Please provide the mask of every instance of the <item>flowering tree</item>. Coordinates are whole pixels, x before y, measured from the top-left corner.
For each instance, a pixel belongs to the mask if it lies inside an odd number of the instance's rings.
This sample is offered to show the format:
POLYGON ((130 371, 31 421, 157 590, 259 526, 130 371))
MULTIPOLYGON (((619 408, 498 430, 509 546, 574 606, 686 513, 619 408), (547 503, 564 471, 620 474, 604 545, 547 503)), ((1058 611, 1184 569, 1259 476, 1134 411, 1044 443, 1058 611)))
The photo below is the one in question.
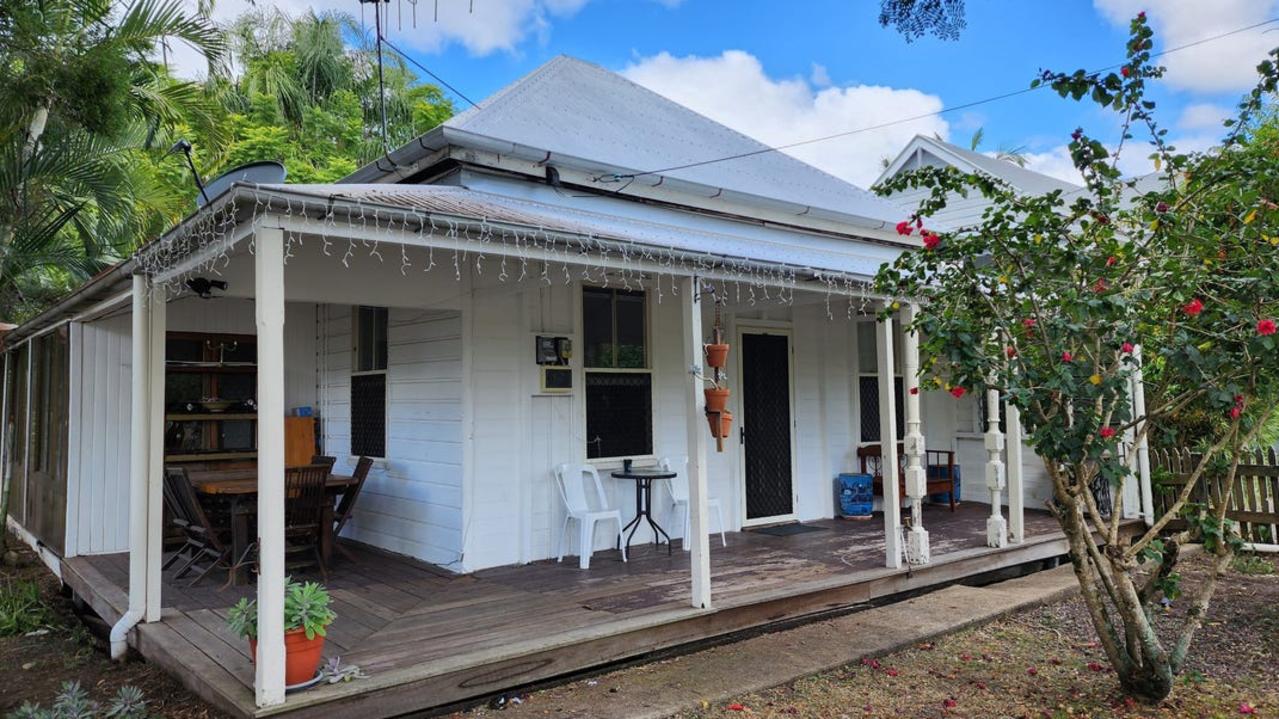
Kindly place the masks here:
POLYGON ((1112 149, 1078 129, 1071 136, 1069 151, 1087 186, 1081 192, 1023 196, 996 178, 931 167, 895 178, 880 192, 929 187, 931 194, 897 231, 922 237, 923 250, 905 255, 879 272, 877 287, 892 296, 913 298, 925 305, 913 327, 922 333, 923 372, 961 397, 965 389, 997 387, 1020 411, 1030 442, 1044 461, 1053 486, 1052 509, 1068 538, 1072 563, 1094 626, 1126 692, 1151 701, 1167 697, 1207 610, 1217 579, 1240 542, 1225 514, 1238 463, 1279 401, 1279 143, 1275 133, 1261 126, 1279 78, 1273 56, 1259 65, 1260 82, 1243 100, 1219 147, 1207 153, 1179 153, 1167 140, 1145 95, 1147 82, 1163 73, 1150 64, 1151 32, 1142 13, 1131 22, 1126 63, 1118 73, 1044 73, 1034 81, 1076 100, 1089 99, 1121 118, 1121 141, 1112 149), (1089 487, 1102 480, 1116 486, 1131 472, 1136 444, 1165 419, 1190 410, 1220 417, 1168 511, 1137 536, 1121 531, 1122 493, 1107 516, 1089 487), (1173 636, 1157 634, 1152 617, 1159 600, 1179 597, 1178 546, 1187 541, 1201 542, 1213 560, 1210 576, 1193 589, 1184 620, 1173 636), (992 203, 976 225, 941 232, 926 228, 925 221, 953 198, 979 192, 992 203), (1157 176, 1123 181, 1116 164, 1139 132, 1149 142, 1157 176), (1138 417, 1129 388, 1145 362, 1157 378, 1151 405, 1138 417), (1197 483, 1220 479, 1224 494, 1205 506, 1192 501, 1197 483))

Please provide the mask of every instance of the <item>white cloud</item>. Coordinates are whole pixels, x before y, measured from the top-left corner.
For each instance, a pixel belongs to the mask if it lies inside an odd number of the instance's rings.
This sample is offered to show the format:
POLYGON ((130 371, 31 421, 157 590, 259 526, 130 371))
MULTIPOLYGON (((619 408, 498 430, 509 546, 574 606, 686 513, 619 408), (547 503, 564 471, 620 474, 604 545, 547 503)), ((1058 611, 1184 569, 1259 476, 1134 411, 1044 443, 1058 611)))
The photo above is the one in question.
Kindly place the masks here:
POLYGON ((1204 130, 1213 130, 1224 131, 1222 121, 1233 114, 1232 109, 1209 103, 1197 103, 1188 105, 1184 108, 1177 122, 1177 126, 1187 131, 1204 130))
MULTIPOLYGON (((636 61, 621 72, 630 79, 723 124, 770 145, 787 144, 937 111, 943 107, 940 98, 917 90, 865 85, 815 89, 809 80, 799 77, 774 79, 766 74, 758 58, 742 50, 729 50, 712 57, 676 57, 665 52, 636 61)), ((930 117, 787 150, 789 154, 865 188, 880 174, 880 158, 893 157, 916 134, 948 134, 948 124, 939 117, 930 117)))
MULTIPOLYGON (((1175 47, 1258 23, 1274 17, 1279 8, 1279 0, 1094 0, 1095 7, 1113 24, 1125 28, 1138 12, 1145 11, 1156 34, 1157 49, 1175 47)), ((1263 34, 1271 25, 1156 58, 1155 62, 1168 68, 1165 78, 1172 86, 1183 89, 1211 92, 1243 90, 1252 86, 1256 80, 1255 67, 1276 44, 1275 34, 1263 34)))
MULTIPOLYGON (((518 46, 531 36, 545 43, 553 20, 571 17, 591 0, 437 0, 418 0, 415 25, 413 21, 413 5, 404 0, 386 7, 384 35, 402 48, 437 54, 453 45, 461 46, 473 55, 481 56, 499 52, 515 52, 518 46)), ((374 18, 372 10, 349 0, 235 0, 219 0, 214 4, 213 19, 220 23, 227 23, 254 7, 261 9, 275 7, 294 17, 311 10, 317 12, 338 11, 350 14, 367 27, 371 37, 374 18)), ((197 53, 180 41, 172 41, 170 61, 177 74, 188 77, 204 75, 205 63, 197 53)), ((675 7, 680 0, 655 0, 669 7, 675 7)), ((189 7, 194 8, 195 0, 186 0, 189 7)))
POLYGON ((812 84, 818 87, 824 88, 833 84, 827 68, 823 65, 818 63, 813 63, 811 67, 810 77, 809 78, 812 84))
POLYGON ((1064 145, 1051 148, 1041 152, 1024 152, 1023 155, 1026 160, 1026 169, 1032 170, 1047 175, 1069 182, 1082 185, 1084 181, 1072 163, 1068 148, 1064 145))

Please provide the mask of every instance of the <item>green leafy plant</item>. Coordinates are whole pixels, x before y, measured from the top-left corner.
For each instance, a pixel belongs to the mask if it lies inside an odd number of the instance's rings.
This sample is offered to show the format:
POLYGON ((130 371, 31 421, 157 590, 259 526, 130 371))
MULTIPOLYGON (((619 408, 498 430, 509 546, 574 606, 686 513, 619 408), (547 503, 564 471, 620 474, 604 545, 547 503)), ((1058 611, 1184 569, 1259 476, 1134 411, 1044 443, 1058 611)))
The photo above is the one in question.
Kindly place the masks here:
MULTIPOLYGON (((304 630, 308 639, 326 635, 326 629, 338 616, 330 607, 330 598, 325 588, 317 582, 297 582, 289 578, 286 583, 284 609, 284 628, 286 632, 299 629, 304 630)), ((255 600, 242 598, 227 611, 227 626, 240 637, 256 640, 257 634, 258 607, 255 600)))
POLYGON ((1277 570, 1274 563, 1267 558, 1255 553, 1241 553, 1234 558, 1231 565, 1232 570, 1241 574, 1257 576, 1276 574, 1277 570))
POLYGON ((1143 12, 1131 21, 1126 60, 1118 72, 1042 72, 1033 84, 1118 115, 1119 140, 1108 144, 1078 128, 1069 137, 1070 156, 1085 185, 1080 191, 1026 194, 991 176, 932 166, 900 175, 879 188, 883 193, 925 190, 917 212, 897 225, 899 234, 920 237, 922 246, 881 269, 875 286, 886 297, 917 301, 923 309, 910 327, 921 334, 922 379, 960 395, 993 388, 1015 405, 1053 488, 1052 508, 1070 544, 1070 556, 1090 618, 1124 691, 1155 702, 1167 697, 1205 618, 1218 578, 1241 546, 1236 524, 1226 518, 1240 462, 1257 446, 1279 403, 1279 126, 1271 105, 1279 84, 1278 49, 1258 65, 1258 81, 1225 124, 1220 146, 1205 152, 1179 153, 1157 121, 1146 85, 1164 72, 1151 64, 1153 35, 1143 12), (1139 443, 1187 412, 1212 419, 1195 423, 1198 436, 1173 440, 1202 446, 1180 484, 1163 484, 1166 510, 1136 537, 1122 531, 1123 493, 1114 490, 1133 472, 1139 443), (980 217, 971 224, 940 231, 924 224, 956 199, 976 194, 988 201, 980 217), (1181 544, 1202 542, 1213 568, 1193 589, 1175 571, 1181 544), (1145 136, 1156 172, 1149 178, 1125 179, 1119 169, 1120 154, 1133 152, 1138 132, 1145 136), (1161 602, 1182 594, 1190 598, 1181 625, 1158 632, 1152 617, 1161 602), (1146 369, 1147 405, 1142 413, 1129 390, 1146 369), (1092 492, 1097 484, 1109 484, 1116 504, 1106 513, 1092 492), (1197 492, 1205 484, 1223 491, 1197 492))
POLYGON ((46 627, 53 623, 55 618, 52 610, 41 596, 38 584, 32 581, 21 580, 5 582, 0 588, 0 636, 11 636, 20 635, 46 627))
POLYGON ((63 683, 51 706, 46 708, 28 701, 15 711, 8 714, 9 719, 144 719, 150 715, 147 709, 147 702, 142 691, 136 687, 127 685, 120 688, 104 709, 101 704, 93 700, 79 682, 69 681, 63 683))

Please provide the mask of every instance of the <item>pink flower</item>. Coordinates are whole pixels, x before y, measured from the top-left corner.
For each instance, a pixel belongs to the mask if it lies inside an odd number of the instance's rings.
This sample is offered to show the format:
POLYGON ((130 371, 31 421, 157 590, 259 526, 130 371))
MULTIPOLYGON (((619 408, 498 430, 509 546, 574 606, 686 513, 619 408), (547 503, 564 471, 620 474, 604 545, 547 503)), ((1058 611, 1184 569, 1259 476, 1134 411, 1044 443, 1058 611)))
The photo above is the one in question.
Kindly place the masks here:
POLYGON ((1036 667, 1032 666, 1027 669, 1027 675, 1034 676, 1038 674, 1038 671, 1036 667))
POLYGON ((1239 405, 1235 405, 1230 409, 1229 413, 1230 419, 1239 419, 1242 413, 1242 407, 1239 405))
POLYGON ((1099 434, 1103 439, 1107 439, 1111 438, 1115 436, 1116 432, 1115 428, 1108 426, 1101 428, 1099 434))
POLYGON ((741 712, 745 710, 744 704, 737 703, 733 703, 726 706, 726 709, 730 711, 741 712))
POLYGON ((890 667, 885 670, 886 674, 891 677, 896 677, 900 674, 897 669, 892 667, 890 667))
POLYGON ((933 250, 940 244, 941 238, 935 233, 928 230, 921 230, 921 238, 926 249, 933 250))
POLYGON ((953 698, 948 698, 943 701, 943 706, 946 708, 953 708, 957 706, 957 701, 953 698))
POLYGON ((1124 342, 1121 346, 1121 350, 1123 353, 1130 354, 1135 350, 1134 344, 1130 342, 1124 342))
POLYGON ((1194 298, 1182 307, 1182 311, 1187 315, 1191 317, 1196 317, 1204 310, 1204 303, 1198 298, 1194 298))
POLYGON ((1073 360, 1073 356, 1071 352, 1067 351, 1063 351, 1061 355, 1061 361, 1064 363, 1069 363, 1073 360))
POLYGON ((1031 317, 1023 319, 1022 323, 1025 328, 1028 329, 1035 327, 1036 323, 1035 319, 1031 317))
POLYGON ((1250 703, 1245 701, 1240 703, 1238 709, 1238 713, 1245 715, 1256 715, 1256 710, 1250 703))
POLYGON ((1087 664, 1088 669, 1095 672, 1103 672, 1105 669, 1104 665, 1094 661, 1087 664))
POLYGON ((1269 318, 1265 318, 1258 321, 1256 325, 1256 329, 1259 335, 1264 336, 1274 335, 1277 329, 1275 320, 1269 318))
POLYGON ((966 393, 966 389, 961 386, 956 386, 950 389, 950 394, 957 399, 962 398, 966 393))
POLYGON ((1083 134, 1082 128, 1076 128, 1071 134, 1072 140, 1078 141, 1082 138, 1083 134))
POLYGON ((912 234, 914 230, 909 220, 900 221, 896 226, 896 230, 899 235, 908 236, 912 234))

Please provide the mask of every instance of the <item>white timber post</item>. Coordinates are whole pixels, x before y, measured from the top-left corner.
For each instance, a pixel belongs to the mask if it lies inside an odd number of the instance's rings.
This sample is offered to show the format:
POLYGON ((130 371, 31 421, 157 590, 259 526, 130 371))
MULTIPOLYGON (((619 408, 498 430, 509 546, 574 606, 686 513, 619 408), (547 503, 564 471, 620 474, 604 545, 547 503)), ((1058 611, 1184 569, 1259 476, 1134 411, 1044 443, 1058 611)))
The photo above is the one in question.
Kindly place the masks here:
MULTIPOLYGON (((904 474, 905 488, 911 509, 911 521, 906 540, 906 559, 908 563, 920 565, 930 562, 929 534, 923 526, 922 503, 927 486, 927 468, 925 464, 925 439, 922 433, 922 423, 918 379, 920 361, 918 332, 912 329, 906 329, 903 346, 903 371, 905 390, 905 435, 903 439, 903 448, 906 458, 906 466, 904 474)), ((918 306, 912 303, 904 309, 903 325, 909 327, 918 315, 918 306)))
POLYGON ((1005 441, 1006 446, 1009 528, 1012 543, 1019 544, 1023 543, 1025 538, 1024 517, 1024 483, 1022 427, 1019 408, 1009 400, 1005 404, 1005 422, 1007 430, 1005 441))
POLYGON ((694 608, 709 609, 711 605, 710 547, 706 529, 708 521, 707 504, 707 426, 705 418, 705 398, 703 392, 703 365, 704 345, 700 296, 700 281, 695 276, 681 279, 680 286, 681 304, 685 323, 684 350, 688 372, 687 394, 688 400, 687 426, 689 503, 688 507, 690 532, 684 539, 686 546, 690 546, 691 604, 694 608))
POLYGON ((147 418, 150 410, 150 337, 149 302, 150 282, 148 276, 135 273, 132 277, 131 352, 130 470, 128 603, 126 612, 113 626, 110 633, 111 655, 114 660, 123 660, 127 654, 127 633, 144 617, 147 606, 149 514, 148 510, 149 496, 148 480, 150 456, 149 452, 150 434, 147 418))
POLYGON ((987 521, 987 545, 996 548, 1006 547, 1008 540, 1008 527, 1001 511, 1001 494, 1005 480, 1005 468, 1002 457, 1004 434, 999 430, 1000 410, 999 390, 991 388, 986 391, 987 427, 985 435, 985 449, 987 453, 987 460, 985 468, 986 486, 990 493, 991 514, 987 521))
POLYGON ((877 375, 879 388, 880 420, 881 467, 886 557, 886 566, 890 568, 900 568, 902 564, 900 505, 898 477, 898 458, 896 428, 896 400, 893 323, 890 315, 879 320, 877 338, 877 375))
POLYGON ((284 345, 283 341, 284 293, 283 234, 279 228, 258 228, 255 240, 255 300, 258 356, 257 365, 257 402, 259 418, 257 424, 258 501, 257 505, 259 568, 257 598, 258 612, 256 672, 255 677, 256 703, 260 707, 282 704, 285 698, 284 603, 285 576, 284 557, 284 345))
POLYGON ((1136 361, 1136 369, 1132 377, 1132 398, 1133 416, 1136 421, 1134 428, 1137 444, 1137 469, 1140 493, 1141 513, 1148 527, 1155 522, 1149 456, 1148 434, 1145 430, 1147 410, 1144 387, 1142 346, 1138 345, 1134 350, 1133 356, 1136 361))
POLYGON ((155 622, 161 619, 161 570, 163 543, 163 495, 165 404, 165 377, 167 312, 166 293, 164 287, 152 285, 148 294, 147 376, 148 390, 145 428, 148 435, 147 446, 147 500, 145 520, 147 535, 146 570, 146 599, 145 622, 155 622))

